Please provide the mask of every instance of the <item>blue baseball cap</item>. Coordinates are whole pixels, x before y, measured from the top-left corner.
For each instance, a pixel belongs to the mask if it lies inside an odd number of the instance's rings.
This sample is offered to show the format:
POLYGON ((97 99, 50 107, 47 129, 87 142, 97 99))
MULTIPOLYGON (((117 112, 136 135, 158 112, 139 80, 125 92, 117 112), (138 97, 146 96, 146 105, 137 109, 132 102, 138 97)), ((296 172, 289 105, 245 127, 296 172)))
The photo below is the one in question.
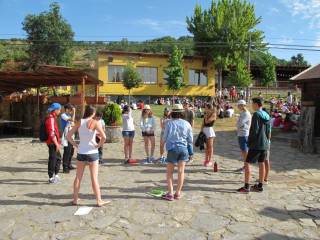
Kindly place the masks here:
POLYGON ((61 105, 58 103, 52 103, 50 107, 48 108, 48 112, 50 112, 61 109, 61 105))

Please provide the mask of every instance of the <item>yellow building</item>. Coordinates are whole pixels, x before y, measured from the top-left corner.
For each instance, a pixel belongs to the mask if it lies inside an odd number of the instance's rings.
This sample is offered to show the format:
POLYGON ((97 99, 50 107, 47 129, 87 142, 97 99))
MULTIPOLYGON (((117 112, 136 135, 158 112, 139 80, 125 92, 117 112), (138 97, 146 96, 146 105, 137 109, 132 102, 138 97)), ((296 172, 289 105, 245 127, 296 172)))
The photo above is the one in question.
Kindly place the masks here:
MULTIPOLYGON (((99 91, 101 95, 108 95, 112 96, 123 95, 128 95, 128 90, 123 87, 122 80, 122 74, 125 67, 129 62, 134 65, 142 78, 143 84, 138 88, 131 89, 131 95, 150 96, 171 96, 173 92, 167 89, 164 70, 167 67, 169 55, 165 54, 144 53, 132 52, 106 51, 100 51, 98 58, 98 78, 104 82, 103 86, 100 87, 99 91)), ((185 96, 215 96, 215 71, 212 62, 208 62, 204 58, 196 56, 184 56, 184 82, 187 85, 174 95, 185 96)))

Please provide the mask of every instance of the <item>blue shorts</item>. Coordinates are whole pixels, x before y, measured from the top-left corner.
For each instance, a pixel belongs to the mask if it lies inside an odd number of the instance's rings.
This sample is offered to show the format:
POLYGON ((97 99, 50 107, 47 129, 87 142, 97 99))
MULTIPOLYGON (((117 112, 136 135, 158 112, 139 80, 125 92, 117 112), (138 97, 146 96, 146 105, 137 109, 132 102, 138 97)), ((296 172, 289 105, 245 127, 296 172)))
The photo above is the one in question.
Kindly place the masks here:
POLYGON ((239 136, 238 138, 239 146, 241 150, 241 151, 246 152, 248 152, 248 137, 246 136, 239 136))
POLYGON ((135 131, 122 131, 122 135, 123 137, 134 138, 135 134, 135 131))
POLYGON ((98 161, 99 159, 99 153, 89 154, 79 154, 78 152, 77 156, 77 160, 83 162, 91 162, 98 161))
POLYGON ((183 148, 181 147, 179 147, 168 151, 167 156, 167 162, 169 163, 176 164, 180 161, 186 161, 186 163, 189 159, 188 149, 187 147, 183 148))

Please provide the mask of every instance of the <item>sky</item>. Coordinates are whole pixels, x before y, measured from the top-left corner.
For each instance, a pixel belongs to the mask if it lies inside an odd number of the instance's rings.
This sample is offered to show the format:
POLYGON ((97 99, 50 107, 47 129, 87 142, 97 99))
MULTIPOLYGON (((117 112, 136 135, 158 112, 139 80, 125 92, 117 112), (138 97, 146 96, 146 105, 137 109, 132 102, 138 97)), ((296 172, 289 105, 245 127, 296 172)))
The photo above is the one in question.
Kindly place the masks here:
MULTIPOLYGON (((65 18, 71 25, 75 33, 76 40, 119 40, 122 38, 135 41, 148 39, 170 35, 170 36, 177 37, 190 34, 187 30, 185 21, 186 17, 192 15, 195 4, 199 4, 206 9, 210 4, 212 0, 55 0, 60 4, 62 13, 65 18)), ((265 32, 265 41, 274 44, 292 44, 313 46, 320 46, 320 0, 248 0, 256 6, 256 15, 262 18, 262 21, 257 28, 265 32)), ((25 33, 22 29, 22 24, 24 17, 28 14, 37 14, 48 9, 49 4, 54 1, 48 0, 0 0, 0 38, 23 37, 25 33)), ((283 50, 270 49, 271 53, 279 58, 289 59, 293 55, 302 52, 307 60, 312 64, 320 63, 320 51, 316 52, 283 50)))

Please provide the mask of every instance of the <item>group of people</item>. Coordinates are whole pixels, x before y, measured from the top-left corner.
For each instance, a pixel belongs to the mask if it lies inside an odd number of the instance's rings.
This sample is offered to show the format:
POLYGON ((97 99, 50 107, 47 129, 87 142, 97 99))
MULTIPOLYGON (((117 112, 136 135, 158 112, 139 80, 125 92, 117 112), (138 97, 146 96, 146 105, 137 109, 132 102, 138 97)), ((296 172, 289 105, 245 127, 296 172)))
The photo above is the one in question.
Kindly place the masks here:
POLYGON ((221 89, 217 89, 216 95, 218 99, 230 100, 231 102, 235 102, 238 100, 242 100, 246 98, 246 91, 242 88, 237 89, 236 86, 233 86, 228 89, 228 88, 221 89))
MULTIPOLYGON (((84 114, 80 121, 75 122, 75 108, 69 104, 65 105, 63 115, 61 111, 61 104, 53 103, 48 110, 48 114, 45 120, 45 129, 47 136, 46 143, 49 150, 48 172, 50 184, 60 181, 59 174, 61 159, 60 149, 61 143, 64 147, 63 168, 65 174, 76 167, 71 166, 71 160, 75 147, 77 151, 77 158, 76 175, 74 182, 73 204, 77 205, 79 201, 79 190, 85 168, 88 164, 90 171, 93 191, 96 197, 97 206, 103 206, 109 202, 102 200, 98 178, 99 160, 102 161, 102 147, 106 139, 105 130, 100 115, 93 106, 86 106, 84 114), (61 125, 63 131, 60 136, 58 125, 58 116, 61 114, 61 125), (79 142, 74 139, 78 133, 79 142)), ((146 157, 142 163, 149 164, 158 162, 167 164, 167 171, 166 175, 168 192, 162 196, 165 200, 171 201, 180 199, 184 180, 184 171, 186 163, 193 160, 193 129, 195 115, 187 101, 182 104, 174 104, 171 110, 165 107, 160 123, 161 132, 160 137, 160 157, 156 159, 154 154, 155 150, 155 139, 156 121, 152 113, 150 105, 145 105, 141 112, 140 126, 145 148, 146 157), (173 191, 173 173, 176 166, 178 170, 178 182, 176 192, 173 191)), ((237 191, 244 193, 251 191, 263 191, 263 184, 268 182, 271 129, 270 124, 270 115, 262 109, 262 100, 255 97, 252 101, 252 106, 255 111, 252 117, 247 109, 245 100, 239 100, 238 105, 240 115, 237 126, 239 144, 244 161, 244 166, 238 171, 245 171, 245 185, 237 191), (259 161, 259 180, 257 184, 249 188, 249 181, 251 172, 250 164, 259 161)), ((214 143, 216 135, 213 127, 218 115, 219 105, 214 101, 205 105, 204 115, 200 133, 198 139, 202 134, 205 144, 205 158, 202 164, 207 167, 213 166, 215 162, 213 158, 214 143)), ((133 157, 133 146, 135 134, 135 126, 130 106, 124 105, 122 111, 122 128, 124 159, 124 164, 133 164, 137 162, 133 157)))

